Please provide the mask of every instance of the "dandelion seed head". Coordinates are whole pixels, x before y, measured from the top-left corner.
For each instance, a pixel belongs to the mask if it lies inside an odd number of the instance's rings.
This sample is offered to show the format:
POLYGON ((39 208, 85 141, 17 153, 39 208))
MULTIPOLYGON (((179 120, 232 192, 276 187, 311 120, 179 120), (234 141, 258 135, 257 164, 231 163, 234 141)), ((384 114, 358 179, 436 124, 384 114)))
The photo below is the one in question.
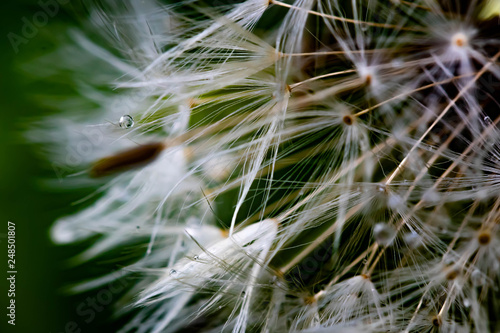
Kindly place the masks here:
POLYGON ((483 246, 487 245, 490 243, 491 239, 491 234, 487 231, 483 231, 479 233, 477 237, 478 243, 483 246))
POLYGON ((432 325, 436 327, 437 327, 441 326, 442 322, 442 321, 441 317, 437 316, 433 318, 432 319, 432 325))
POLYGON ((462 32, 457 32, 451 37, 451 41, 452 45, 458 48, 467 47, 468 43, 469 43, 467 35, 462 32))
POLYGON ((344 115, 346 116, 343 116, 342 120, 345 125, 349 126, 353 124, 354 122, 354 121, 353 117, 349 115, 344 115))
POLYGON ((371 66, 359 65, 357 68, 359 76, 364 84, 371 89, 378 90, 377 85, 378 87, 379 83, 377 79, 377 74, 375 69, 376 67, 375 66, 371 66))
MULTIPOLYGON (((122 332, 183 332, 205 322, 208 330, 230 332, 425 332, 436 328, 443 332, 474 331, 487 333, 499 281, 498 194, 498 85, 500 79, 497 24, 480 18, 485 1, 460 4, 450 1, 313 1, 241 0, 224 3, 194 0, 162 3, 146 0, 139 5, 127 0, 88 7, 96 31, 68 33, 74 42, 61 48, 61 61, 48 60, 51 66, 36 66, 46 78, 70 72, 69 82, 75 82, 75 96, 48 102, 57 109, 69 111, 39 123, 29 136, 36 142, 45 141, 52 161, 72 166, 62 170, 61 180, 100 185, 81 210, 56 222, 50 232, 55 243, 89 242, 89 247, 73 261, 85 266, 127 250, 132 262, 123 271, 142 273, 122 299, 138 308, 122 332)), ((107 283, 112 277, 106 276, 84 284, 81 290, 107 283)))
POLYGON ((435 33, 448 44, 442 56, 443 61, 460 61, 462 62, 471 57, 474 49, 474 39, 477 33, 476 28, 470 26, 466 23, 458 22, 446 22, 446 24, 441 27, 441 31, 435 33))

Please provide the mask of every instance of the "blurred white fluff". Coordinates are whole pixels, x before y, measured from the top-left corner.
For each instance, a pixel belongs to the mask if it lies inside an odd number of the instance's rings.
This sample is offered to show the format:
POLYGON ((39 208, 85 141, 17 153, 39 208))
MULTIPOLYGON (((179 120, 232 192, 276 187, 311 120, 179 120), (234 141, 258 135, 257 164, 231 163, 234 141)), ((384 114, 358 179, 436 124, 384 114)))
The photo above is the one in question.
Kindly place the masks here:
MULTIPOLYGON (((143 296, 138 300, 138 304, 157 302, 184 294, 192 296, 196 292, 207 290, 216 290, 214 296, 197 311, 203 312, 208 311, 215 307, 228 301, 222 299, 228 295, 235 299, 233 305, 234 309, 228 320, 232 320, 236 315, 236 322, 233 328, 233 332, 245 332, 251 304, 255 301, 253 295, 258 287, 257 282, 262 272, 266 272, 265 262, 270 248, 274 242, 277 232, 277 225, 275 220, 265 220, 246 227, 234 233, 232 237, 221 239, 214 238, 211 245, 203 248, 197 253, 188 258, 180 260, 174 265, 165 269, 165 275, 143 292, 143 296)), ((196 239, 194 234, 192 239, 196 239)))

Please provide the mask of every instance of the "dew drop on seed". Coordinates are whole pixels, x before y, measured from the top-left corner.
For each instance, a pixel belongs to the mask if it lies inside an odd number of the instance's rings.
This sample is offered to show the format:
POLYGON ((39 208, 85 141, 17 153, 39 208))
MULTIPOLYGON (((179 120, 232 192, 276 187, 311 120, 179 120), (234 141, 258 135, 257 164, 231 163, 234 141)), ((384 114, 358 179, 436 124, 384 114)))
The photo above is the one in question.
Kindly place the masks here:
POLYGON ((468 299, 464 299, 463 302, 464 307, 469 308, 471 305, 470 300, 468 299))
POLYGON ((480 270, 476 269, 471 273, 471 274, 470 278, 473 285, 476 286, 480 286, 484 284, 484 279, 483 275, 480 270))
POLYGON ((360 25, 360 29, 363 31, 367 31, 368 29, 368 24, 365 23, 361 23, 360 25))
POLYGON ((484 122, 487 124, 491 124, 492 122, 491 118, 488 116, 487 116, 483 118, 484 122))
POLYGON ((374 237, 377 242, 381 245, 385 246, 389 246, 392 242, 396 234, 396 231, 393 226, 390 225, 385 223, 377 223, 374 227, 374 237))
POLYGON ((401 207, 404 206, 405 203, 402 197, 396 194, 390 194, 388 198, 387 203, 388 207, 392 209, 396 209, 401 207))
POLYGON ((119 126, 126 129, 131 128, 134 126, 134 122, 133 118, 129 115, 124 115, 120 117, 119 122, 119 126))
POLYGON ((415 232, 410 232, 406 234, 405 233, 404 238, 405 242, 409 248, 413 249, 417 249, 423 243, 422 241, 422 237, 415 232))
POLYGON ((169 273, 169 275, 174 275, 178 272, 174 269, 171 269, 169 273))
POLYGON ((199 256, 197 255, 196 255, 192 258, 195 260, 199 260, 199 256))

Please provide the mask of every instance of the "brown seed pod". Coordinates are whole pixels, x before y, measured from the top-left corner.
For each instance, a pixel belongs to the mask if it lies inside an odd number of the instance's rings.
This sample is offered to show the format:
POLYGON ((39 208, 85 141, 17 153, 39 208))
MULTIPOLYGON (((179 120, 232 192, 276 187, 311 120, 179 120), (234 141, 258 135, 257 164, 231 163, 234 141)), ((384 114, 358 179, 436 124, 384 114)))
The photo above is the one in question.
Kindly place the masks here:
POLYGON ((114 155, 100 159, 91 168, 89 173, 91 177, 97 178, 106 176, 149 164, 157 158, 159 154, 165 147, 164 142, 157 142, 155 143, 151 143, 138 146, 131 149, 125 150, 114 155))

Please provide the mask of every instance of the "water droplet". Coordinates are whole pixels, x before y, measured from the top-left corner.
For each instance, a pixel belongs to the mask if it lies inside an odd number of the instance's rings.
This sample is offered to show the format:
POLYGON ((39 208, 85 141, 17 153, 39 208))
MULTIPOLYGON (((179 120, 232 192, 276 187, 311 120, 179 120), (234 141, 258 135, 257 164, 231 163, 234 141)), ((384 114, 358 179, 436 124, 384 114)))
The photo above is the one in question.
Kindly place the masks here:
POLYGON ((480 286, 484 284, 485 280, 483 275, 481 271, 477 269, 475 269, 471 274, 470 278, 473 285, 476 286, 480 286))
POLYGON ((192 258, 195 260, 199 260, 199 256, 197 255, 196 255, 192 258))
POLYGON ((466 308, 469 308, 471 305, 471 303, 469 299, 464 299, 463 304, 466 308))
POLYGON ((396 231, 393 226, 385 223, 377 223, 374 227, 374 237, 377 242, 381 245, 385 246, 389 246, 392 242, 396 234, 396 231))
POLYGON ((222 308, 222 306, 218 306, 218 309, 221 310, 222 308))
POLYGON ((411 232, 404 235, 404 239, 409 248, 414 249, 418 248, 421 244, 422 246, 422 237, 415 232, 411 232))
POLYGON ((403 207, 405 203, 402 197, 396 194, 390 194, 387 203, 388 207, 392 209, 395 209, 403 207))
POLYGON ((171 269, 169 272, 169 275, 174 275, 178 272, 174 269, 171 269))
POLYGON ((131 115, 123 115, 122 117, 121 115, 119 122, 119 126, 126 129, 130 128, 134 126, 134 121, 131 115))
POLYGON ((368 24, 366 23, 362 23, 361 22, 360 27, 362 31, 367 31, 368 29, 368 24))
POLYGON ((241 296, 243 299, 246 295, 246 292, 244 291, 241 292, 241 296))
POLYGON ((492 122, 491 118, 489 116, 485 116, 483 119, 486 124, 491 124, 492 122))

